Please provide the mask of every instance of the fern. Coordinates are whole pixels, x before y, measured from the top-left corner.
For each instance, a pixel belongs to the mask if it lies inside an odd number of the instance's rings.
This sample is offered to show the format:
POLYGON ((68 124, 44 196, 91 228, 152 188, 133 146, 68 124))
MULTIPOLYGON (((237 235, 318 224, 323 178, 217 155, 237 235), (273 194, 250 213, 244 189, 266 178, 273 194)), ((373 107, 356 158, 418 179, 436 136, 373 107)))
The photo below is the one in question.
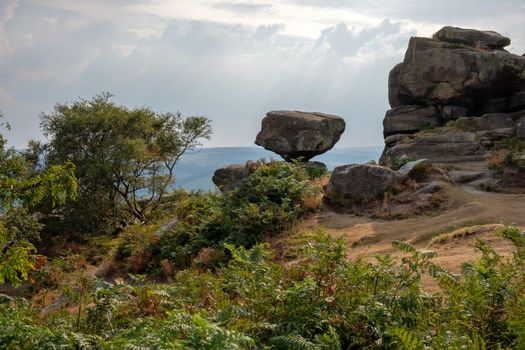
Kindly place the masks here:
POLYGON ((425 348, 424 344, 420 341, 416 334, 409 330, 401 328, 395 328, 390 332, 398 339, 397 343, 399 350, 420 350, 425 348))

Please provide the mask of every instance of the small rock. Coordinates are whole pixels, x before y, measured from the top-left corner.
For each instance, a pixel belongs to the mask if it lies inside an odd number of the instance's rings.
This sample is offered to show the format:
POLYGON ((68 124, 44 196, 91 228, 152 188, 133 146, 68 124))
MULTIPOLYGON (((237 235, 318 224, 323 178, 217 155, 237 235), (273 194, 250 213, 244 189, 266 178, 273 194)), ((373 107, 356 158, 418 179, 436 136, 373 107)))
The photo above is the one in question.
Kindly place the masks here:
POLYGON ((410 177, 413 175, 415 168, 416 168, 421 165, 428 165, 431 163, 426 159, 418 159, 420 160, 411 161, 407 163, 398 170, 397 173, 400 179, 404 180, 410 177))
POLYGON ((395 183, 396 177, 396 173, 390 169, 376 165, 351 164, 336 167, 333 171, 330 178, 327 191, 329 197, 336 203, 347 205, 369 201, 383 197, 384 193, 395 183))
POLYGON ((442 184, 436 181, 432 181, 424 186, 422 188, 415 192, 416 195, 428 194, 432 194, 441 191, 443 188, 442 184))
POLYGON ((239 186, 242 180, 254 172, 260 166, 260 162, 249 161, 244 164, 233 164, 216 170, 212 178, 212 180, 221 192, 227 192, 233 190, 239 186))

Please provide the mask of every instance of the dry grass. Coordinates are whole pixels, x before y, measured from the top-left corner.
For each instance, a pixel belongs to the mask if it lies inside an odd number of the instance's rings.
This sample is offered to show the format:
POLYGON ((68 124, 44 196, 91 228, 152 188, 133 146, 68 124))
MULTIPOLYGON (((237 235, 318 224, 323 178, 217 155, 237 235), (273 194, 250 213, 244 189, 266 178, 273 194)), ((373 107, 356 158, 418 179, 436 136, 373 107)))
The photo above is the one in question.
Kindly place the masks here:
POLYGON ((465 238, 465 237, 473 235, 478 235, 489 232, 494 232, 504 227, 504 224, 490 224, 486 225, 478 225, 466 227, 447 233, 441 234, 431 239, 429 243, 429 246, 448 243, 457 239, 465 238))
POLYGON ((504 149, 494 149, 496 150, 492 150, 488 156, 488 162, 489 168, 496 169, 503 167, 504 166, 507 153, 508 152, 504 149))
POLYGON ((457 224, 458 225, 450 226, 446 227, 437 231, 431 231, 417 236, 413 238, 410 242, 412 244, 418 244, 430 241, 440 236, 446 235, 452 233, 461 229, 468 228, 475 226, 487 225, 494 222, 492 220, 486 219, 476 219, 472 220, 468 220, 457 224))

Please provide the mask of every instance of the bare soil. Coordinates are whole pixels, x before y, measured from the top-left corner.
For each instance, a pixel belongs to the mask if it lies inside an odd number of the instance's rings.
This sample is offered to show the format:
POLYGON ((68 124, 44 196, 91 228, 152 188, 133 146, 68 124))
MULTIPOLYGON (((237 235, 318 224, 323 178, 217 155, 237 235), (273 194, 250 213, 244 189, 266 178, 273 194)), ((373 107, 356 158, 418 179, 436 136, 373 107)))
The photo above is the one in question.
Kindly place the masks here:
MULTIPOLYGON (((438 212, 396 221, 375 219, 367 217, 335 212, 325 207, 318 213, 301 223, 299 233, 315 231, 318 227, 322 227, 334 237, 342 238, 352 247, 349 252, 349 259, 360 257, 372 260, 375 254, 392 254, 395 258, 403 255, 392 247, 392 241, 397 240, 409 242, 419 249, 436 251, 439 256, 433 261, 454 272, 459 272, 462 264, 476 259, 480 255, 475 248, 476 238, 480 238, 493 246, 501 255, 509 255, 512 251, 512 245, 495 233, 505 225, 514 224, 525 230, 525 194, 508 194, 478 191, 471 187, 451 185, 444 190, 448 199, 446 208, 438 212)), ((433 289, 432 281, 426 281, 427 287, 433 289)))

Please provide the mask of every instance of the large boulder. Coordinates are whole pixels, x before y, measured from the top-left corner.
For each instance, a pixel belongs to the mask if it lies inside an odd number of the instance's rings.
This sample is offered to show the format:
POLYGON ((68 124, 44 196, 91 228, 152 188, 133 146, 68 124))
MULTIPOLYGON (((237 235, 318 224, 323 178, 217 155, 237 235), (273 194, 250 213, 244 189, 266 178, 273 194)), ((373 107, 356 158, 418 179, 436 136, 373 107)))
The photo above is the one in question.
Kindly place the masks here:
POLYGON ((393 186, 396 180, 396 173, 390 169, 376 165, 364 164, 352 164, 335 167, 330 178, 327 190, 328 197, 338 204, 349 205, 356 204, 370 201, 381 198, 388 189, 393 186))
POLYGON ((499 33, 492 31, 483 31, 471 29, 465 29, 456 27, 446 26, 434 34, 433 38, 436 40, 445 42, 465 45, 481 50, 502 49, 511 43, 510 39, 499 34, 499 33))
POLYGON ((241 181, 257 170, 260 166, 260 162, 252 161, 248 161, 244 164, 234 164, 223 167, 216 170, 212 178, 213 183, 218 187, 221 192, 227 192, 236 189, 241 183, 241 181))
POLYGON ((485 160, 487 149, 502 145, 519 131, 518 122, 525 114, 525 57, 512 54, 503 49, 510 44, 510 39, 495 32, 451 27, 445 27, 434 34, 433 38, 411 37, 403 61, 391 70, 388 83, 390 104, 393 108, 387 112, 383 121, 385 148, 380 160, 387 165, 397 158, 406 157, 425 158, 432 162, 442 163, 485 160), (433 131, 426 133, 416 133, 421 130, 435 127, 433 131))
POLYGON ((338 116, 320 113, 313 113, 294 111, 273 111, 268 113, 262 122, 262 126, 261 130, 257 136, 255 143, 282 156, 285 160, 289 161, 300 158, 304 161, 308 161, 312 157, 319 155, 331 149, 337 142, 345 129, 345 123, 344 119, 338 116))
POLYGON ((467 106, 479 114, 485 113, 482 102, 491 99, 509 96, 525 88, 525 58, 502 50, 486 51, 453 43, 424 38, 412 37, 410 41, 399 75, 399 86, 392 87, 392 93, 397 92, 397 96, 389 99, 398 100, 403 104, 437 105, 456 104, 462 106, 467 106))
POLYGON ((392 135, 414 133, 426 128, 432 128, 438 125, 440 121, 439 113, 435 107, 425 107, 409 105, 396 107, 387 111, 383 123, 383 133, 385 137, 392 135))
POLYGON ((398 97, 399 93, 398 88, 399 90, 399 83, 400 75, 402 68, 403 63, 399 63, 391 70, 389 74, 388 85, 388 93, 389 103, 392 108, 401 105, 401 103, 398 97))

